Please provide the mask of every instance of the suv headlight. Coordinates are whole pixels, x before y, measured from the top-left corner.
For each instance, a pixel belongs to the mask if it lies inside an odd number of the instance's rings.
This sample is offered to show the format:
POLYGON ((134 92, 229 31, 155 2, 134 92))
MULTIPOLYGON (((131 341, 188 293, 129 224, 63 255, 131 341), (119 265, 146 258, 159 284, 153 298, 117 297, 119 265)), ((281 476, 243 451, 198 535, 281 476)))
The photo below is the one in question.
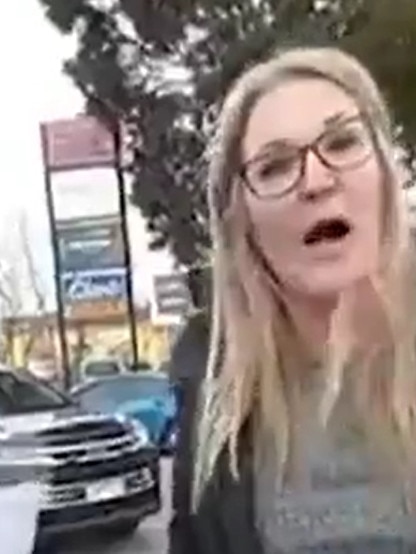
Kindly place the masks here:
POLYGON ((128 424, 133 433, 137 438, 139 442, 142 446, 149 445, 151 441, 150 442, 150 438, 149 433, 147 429, 143 424, 136 420, 129 420, 128 424))
POLYGON ((124 414, 117 414, 117 420, 125 426, 135 437, 141 446, 147 446, 151 444, 149 433, 146 427, 140 422, 134 419, 127 418, 124 414))

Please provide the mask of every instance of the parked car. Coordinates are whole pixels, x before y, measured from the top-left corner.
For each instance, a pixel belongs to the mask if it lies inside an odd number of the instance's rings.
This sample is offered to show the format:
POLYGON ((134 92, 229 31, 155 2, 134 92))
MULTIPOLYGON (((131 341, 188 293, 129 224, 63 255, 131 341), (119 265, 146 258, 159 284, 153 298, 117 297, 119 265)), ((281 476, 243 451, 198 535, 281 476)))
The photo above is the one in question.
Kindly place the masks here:
POLYGON ((148 361, 144 359, 139 359, 136 363, 132 362, 129 366, 129 370, 132 372, 148 371, 152 371, 153 369, 152 364, 148 361))
POLYGON ((120 417, 92 414, 81 408, 68 397, 22 372, 0 368, 0 487, 11 482, 22 482, 37 479, 41 482, 41 510, 39 518, 38 541, 42 542, 63 532, 105 526, 110 527, 118 534, 131 534, 143 518, 159 511, 161 506, 160 483, 160 455, 152 445, 145 427, 139 423, 120 417))
POLYGON ((98 379, 106 377, 110 377, 123 374, 129 371, 128 366, 119 358, 114 356, 88 357, 81 365, 80 372, 80 382, 98 379))
POLYGON ((90 411, 96 411, 102 413, 117 414, 131 418, 138 422, 144 424, 153 443, 159 447, 163 453, 171 453, 175 447, 177 431, 177 403, 175 393, 167 376, 156 372, 145 371, 92 381, 76 387, 73 391, 72 396, 81 406, 90 411))

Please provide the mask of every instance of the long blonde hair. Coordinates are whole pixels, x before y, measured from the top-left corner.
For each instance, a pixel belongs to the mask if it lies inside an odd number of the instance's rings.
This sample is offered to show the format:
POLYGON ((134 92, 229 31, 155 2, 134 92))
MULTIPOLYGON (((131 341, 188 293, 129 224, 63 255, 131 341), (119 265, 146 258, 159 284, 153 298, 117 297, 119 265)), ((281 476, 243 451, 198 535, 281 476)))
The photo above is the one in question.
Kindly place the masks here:
MULTIPOLYGON (((295 385, 297 358, 294 336, 283 300, 277 296, 275 288, 251 241, 241 187, 235 185, 240 161, 241 141, 250 112, 259 97, 285 80, 306 77, 322 78, 338 85, 354 99, 370 126, 384 175, 382 227, 382 259, 379 273, 369 279, 369 293, 373 296, 385 331, 378 351, 390 352, 388 371, 378 370, 380 359, 370 344, 359 360, 360 370, 353 378, 363 380, 355 387, 361 396, 364 416, 377 413, 377 424, 391 431, 390 436, 402 453, 410 450, 416 439, 415 428, 416 384, 414 295, 405 209, 395 161, 391 122, 379 89, 365 68, 354 58, 335 48, 297 48, 280 53, 249 70, 237 81, 224 103, 212 150, 209 180, 209 200, 214 251, 213 268, 213 314, 210 357, 208 364, 200 421, 194 479, 194 502, 198 500, 211 475, 220 454, 228 448, 231 472, 237 477, 239 464, 239 435, 248 417, 256 423, 253 438, 254 448, 258 453, 266 440, 275 444, 279 462, 278 472, 282 475, 291 461, 293 409, 291 392, 295 385)), ((344 387, 344 369, 354 354, 355 330, 349 307, 355 302, 350 295, 342 296, 332 319, 325 368, 325 386, 322 392, 322 418, 327 421, 344 387)), ((367 326, 372 326, 372 315, 368 314, 367 326)), ((360 313, 361 320, 366 319, 366 314, 360 313)), ((373 426, 369 433, 377 434, 373 426)))

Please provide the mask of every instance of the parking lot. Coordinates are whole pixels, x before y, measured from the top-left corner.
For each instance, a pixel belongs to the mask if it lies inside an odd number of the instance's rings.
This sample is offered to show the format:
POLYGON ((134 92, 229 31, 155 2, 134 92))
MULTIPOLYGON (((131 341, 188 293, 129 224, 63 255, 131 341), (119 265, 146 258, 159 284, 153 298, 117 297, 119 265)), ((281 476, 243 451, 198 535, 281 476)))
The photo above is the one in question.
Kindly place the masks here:
POLYGON ((171 460, 162 460, 162 467, 163 510, 157 516, 146 519, 138 529, 132 540, 104 544, 100 541, 95 539, 85 540, 81 543, 77 542, 70 544, 63 545, 56 554, 165 554, 167 547, 167 527, 170 515, 171 468, 171 460))

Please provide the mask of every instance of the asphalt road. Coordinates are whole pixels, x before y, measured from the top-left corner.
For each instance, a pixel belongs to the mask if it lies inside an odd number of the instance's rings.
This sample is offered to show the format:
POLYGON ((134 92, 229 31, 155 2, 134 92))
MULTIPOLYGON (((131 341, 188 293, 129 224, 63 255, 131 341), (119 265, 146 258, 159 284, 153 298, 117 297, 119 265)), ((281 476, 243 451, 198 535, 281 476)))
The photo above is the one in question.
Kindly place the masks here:
POLYGON ((63 545, 56 554, 165 554, 167 549, 167 527, 170 515, 171 468, 171 460, 162 460, 162 467, 163 509, 157 516, 148 518, 141 524, 132 540, 119 542, 108 543, 104 544, 100 541, 91 539, 86 542, 63 545))

